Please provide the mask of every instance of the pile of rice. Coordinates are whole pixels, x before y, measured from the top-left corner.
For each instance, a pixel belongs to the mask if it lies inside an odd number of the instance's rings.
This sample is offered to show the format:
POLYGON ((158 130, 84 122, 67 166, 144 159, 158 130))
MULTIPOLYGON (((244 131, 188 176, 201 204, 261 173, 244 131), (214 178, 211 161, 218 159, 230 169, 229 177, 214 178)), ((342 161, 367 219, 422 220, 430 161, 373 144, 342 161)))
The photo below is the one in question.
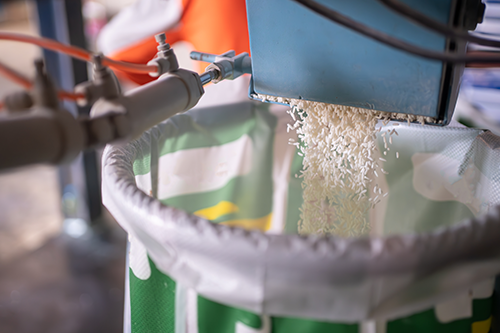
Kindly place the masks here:
MULTIPOLYGON (((296 123, 287 130, 296 130, 300 142, 290 142, 299 148, 298 154, 303 156, 303 169, 298 177, 302 178, 303 197, 299 225, 299 234, 337 235, 344 237, 353 237, 367 234, 370 229, 368 221, 368 211, 376 205, 386 194, 376 183, 370 190, 370 183, 382 173, 387 173, 383 168, 384 157, 374 158, 377 149, 376 136, 384 127, 375 127, 380 120, 385 126, 392 118, 423 123, 434 122, 434 119, 419 116, 370 110, 360 108, 270 96, 258 95, 261 100, 288 104, 293 108, 289 112, 296 123)), ((384 156, 390 149, 389 145, 392 141, 392 135, 397 133, 393 128, 381 133, 384 140, 384 156)))

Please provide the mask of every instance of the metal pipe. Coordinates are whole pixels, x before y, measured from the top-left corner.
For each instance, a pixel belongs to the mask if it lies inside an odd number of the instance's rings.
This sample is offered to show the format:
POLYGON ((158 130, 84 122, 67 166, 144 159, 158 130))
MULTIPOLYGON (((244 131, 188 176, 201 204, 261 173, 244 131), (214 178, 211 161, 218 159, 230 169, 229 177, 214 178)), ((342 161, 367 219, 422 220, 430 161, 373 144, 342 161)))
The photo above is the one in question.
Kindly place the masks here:
POLYGON ((46 117, 37 117, 30 115, 23 116, 9 117, 0 120, 0 170, 30 164, 44 162, 53 162, 57 161, 63 148, 63 143, 60 137, 58 125, 53 119, 46 117))
POLYGON ((128 124, 123 124, 123 133, 119 135, 119 139, 124 139, 128 140, 137 138, 146 130, 176 114, 190 109, 198 102, 204 92, 203 87, 200 81, 200 77, 197 73, 181 69, 170 73, 164 74, 158 79, 149 83, 129 91, 124 95, 112 100, 100 99, 93 106, 91 112, 92 118, 106 115, 111 113, 124 115, 123 121, 128 124))
POLYGON ((64 163, 74 158, 83 148, 86 137, 78 121, 68 112, 61 110, 52 110, 45 108, 35 108, 30 111, 22 112, 18 114, 5 116, 0 118, 0 170, 36 163, 64 163))

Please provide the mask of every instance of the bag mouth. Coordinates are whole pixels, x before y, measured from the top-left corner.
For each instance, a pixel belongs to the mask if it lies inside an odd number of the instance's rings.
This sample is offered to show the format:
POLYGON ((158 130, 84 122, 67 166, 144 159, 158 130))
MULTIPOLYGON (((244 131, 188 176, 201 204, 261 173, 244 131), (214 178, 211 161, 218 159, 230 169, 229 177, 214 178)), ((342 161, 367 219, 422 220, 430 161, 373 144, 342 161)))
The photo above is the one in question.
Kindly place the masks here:
MULTIPOLYGON (((332 236, 325 236, 286 234, 266 234, 256 230, 248 230, 214 223, 176 208, 165 205, 141 191, 137 186, 133 169, 134 160, 138 152, 144 152, 161 133, 156 126, 138 140, 123 146, 107 146, 103 155, 103 172, 102 187, 104 204, 127 232, 146 246, 149 255, 161 271, 211 299, 258 312, 344 321, 366 319, 374 309, 368 310, 367 299, 351 300, 342 296, 345 307, 337 311, 329 311, 312 306, 306 307, 307 301, 323 296, 332 301, 340 299, 338 294, 332 294, 332 290, 341 290, 374 283, 378 279, 399 277, 413 282, 438 277, 447 270, 482 262, 494 262, 486 270, 470 271, 460 284, 442 288, 447 292, 468 286, 500 272, 500 206, 493 207, 487 214, 449 226, 444 226, 429 232, 375 237, 343 238, 332 236), (295 305, 288 308, 274 305, 274 300, 281 298, 290 299, 295 305), (226 272, 230 277, 225 277, 217 272, 226 272), (366 308, 361 314, 356 307, 366 308), (242 295, 233 296, 241 291, 242 295), (305 283, 311 287, 304 288, 305 283)), ((429 297, 419 305, 423 309, 430 304, 429 297)))
POLYGON ((333 236, 282 234, 266 234, 258 230, 249 230, 214 223, 176 208, 165 205, 141 191, 136 184, 132 167, 134 152, 136 144, 130 144, 121 147, 107 146, 103 158, 103 181, 113 193, 122 193, 122 199, 131 209, 140 210, 149 208, 174 226, 180 231, 192 232, 194 230, 202 237, 217 239, 221 241, 230 238, 241 240, 262 253, 268 252, 270 247, 274 248, 273 244, 277 244, 290 253, 306 253, 317 259, 329 257, 346 258, 352 264, 357 264, 367 268, 372 273, 403 272, 409 269, 414 269, 423 263, 426 268, 439 266, 445 263, 451 264, 464 260, 494 257, 500 249, 500 206, 493 207, 486 215, 462 221, 450 226, 442 226, 432 231, 412 234, 379 236, 367 236, 352 238, 344 238, 333 236), (178 217, 178 221, 171 219, 172 215, 178 217))

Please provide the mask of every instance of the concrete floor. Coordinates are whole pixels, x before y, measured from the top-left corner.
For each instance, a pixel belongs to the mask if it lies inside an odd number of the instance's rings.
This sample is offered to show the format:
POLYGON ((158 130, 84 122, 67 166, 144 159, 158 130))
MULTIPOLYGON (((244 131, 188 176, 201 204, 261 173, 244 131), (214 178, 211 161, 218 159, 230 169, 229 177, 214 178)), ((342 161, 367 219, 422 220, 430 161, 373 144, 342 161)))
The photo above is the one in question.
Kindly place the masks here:
POLYGON ((123 315, 124 262, 125 252, 122 247, 114 244, 123 244, 122 238, 110 244, 96 239, 92 242, 75 240, 68 237, 61 236, 46 240, 40 248, 29 252, 1 266, 0 281, 0 333, 23 333, 40 332, 117 333, 122 331, 123 315))
MULTIPOLYGON (((125 234, 112 222, 106 235, 75 239, 61 233, 63 221, 57 166, 37 165, 0 173, 0 333, 35 332, 121 332, 123 319, 123 294, 125 270, 125 234)), ((1 41, 0 46, 0 60, 29 76, 34 72, 32 62, 41 52, 31 45, 1 41)), ((19 19, 0 22, 0 30, 37 34, 32 22, 21 15, 19 19)), ((7 94, 20 88, 0 76, 0 99, 7 94)))

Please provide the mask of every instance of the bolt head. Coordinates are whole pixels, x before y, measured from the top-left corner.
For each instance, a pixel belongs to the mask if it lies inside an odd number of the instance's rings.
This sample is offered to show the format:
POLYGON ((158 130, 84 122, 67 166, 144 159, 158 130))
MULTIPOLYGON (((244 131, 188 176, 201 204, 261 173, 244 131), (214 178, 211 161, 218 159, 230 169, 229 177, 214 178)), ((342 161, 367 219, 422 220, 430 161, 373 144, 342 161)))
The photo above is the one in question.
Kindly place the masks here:
POLYGON ((36 59, 35 59, 34 63, 37 73, 42 74, 44 73, 44 63, 43 59, 39 58, 38 58, 36 59))
POLYGON ((92 56, 92 61, 96 70, 99 70, 103 68, 102 62, 103 58, 104 57, 102 53, 97 53, 92 56))
POLYGON ((166 43, 166 37, 165 33, 160 33, 155 35, 155 39, 158 44, 162 45, 166 43))

